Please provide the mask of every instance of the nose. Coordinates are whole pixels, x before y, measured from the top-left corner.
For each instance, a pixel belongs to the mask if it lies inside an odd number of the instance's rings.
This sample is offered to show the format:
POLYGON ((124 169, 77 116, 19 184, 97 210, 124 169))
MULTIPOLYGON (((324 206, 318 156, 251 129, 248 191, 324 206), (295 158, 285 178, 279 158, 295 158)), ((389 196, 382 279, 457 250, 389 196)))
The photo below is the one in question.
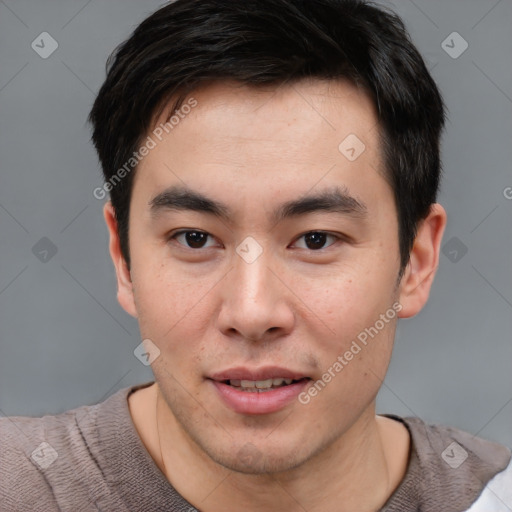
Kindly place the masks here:
POLYGON ((272 268, 272 262, 262 254, 255 262, 248 263, 236 255, 233 270, 225 277, 228 281, 223 288, 222 303, 218 319, 218 326, 222 333, 226 336, 254 341, 275 339, 289 334, 293 329, 295 318, 292 307, 291 300, 292 295, 284 284, 277 268, 272 268))

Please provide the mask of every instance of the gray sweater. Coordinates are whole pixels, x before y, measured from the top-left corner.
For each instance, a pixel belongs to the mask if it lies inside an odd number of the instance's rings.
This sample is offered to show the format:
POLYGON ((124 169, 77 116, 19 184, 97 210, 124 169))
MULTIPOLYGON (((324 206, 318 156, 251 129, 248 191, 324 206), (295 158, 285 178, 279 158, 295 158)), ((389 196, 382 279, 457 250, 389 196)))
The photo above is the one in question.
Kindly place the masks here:
MULTIPOLYGON (((145 448, 136 431, 129 412, 127 397, 132 391, 152 384, 148 383, 118 391, 103 402, 92 406, 84 406, 56 415, 48 415, 41 418, 13 417, 0 419, 0 512, 43 512, 47 511, 84 512, 166 511, 187 512, 197 511, 168 482, 145 448)), ((404 479, 381 511, 386 512, 403 512, 410 511, 437 512, 466 511, 478 499, 471 511, 495 512, 512 510, 512 496, 506 494, 512 489, 511 451, 501 445, 480 439, 454 428, 427 425, 418 418, 401 418, 389 416, 406 424, 412 439, 409 465, 404 479)))

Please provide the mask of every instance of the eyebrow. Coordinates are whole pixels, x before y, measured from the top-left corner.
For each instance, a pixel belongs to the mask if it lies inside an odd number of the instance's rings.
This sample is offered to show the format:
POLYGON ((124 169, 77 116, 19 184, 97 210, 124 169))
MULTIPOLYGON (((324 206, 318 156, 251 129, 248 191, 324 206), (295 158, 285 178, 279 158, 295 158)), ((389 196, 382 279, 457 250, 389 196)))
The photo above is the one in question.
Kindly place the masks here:
MULTIPOLYGON (((368 209, 365 203, 351 195, 346 187, 329 187, 315 194, 309 194, 294 200, 288 201, 277 207, 271 216, 272 220, 277 223, 287 218, 319 212, 333 212, 364 220, 368 214, 368 209)), ((212 215, 228 221, 232 220, 232 213, 230 208, 222 203, 184 186, 171 186, 153 198, 149 203, 151 218, 157 218, 163 211, 193 211, 212 215)))

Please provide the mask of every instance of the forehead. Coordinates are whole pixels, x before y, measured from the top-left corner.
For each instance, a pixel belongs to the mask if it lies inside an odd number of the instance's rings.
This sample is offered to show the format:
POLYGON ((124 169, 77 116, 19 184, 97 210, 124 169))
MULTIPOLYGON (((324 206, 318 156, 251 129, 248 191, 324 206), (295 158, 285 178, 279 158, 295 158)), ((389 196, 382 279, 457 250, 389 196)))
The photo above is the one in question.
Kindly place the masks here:
MULTIPOLYGON (((134 188, 144 189, 146 198, 175 183, 223 197, 231 191, 241 196, 260 194, 269 199, 276 194, 282 195, 289 191, 291 196, 303 194, 321 181, 323 185, 357 186, 360 191, 372 186, 383 186, 382 170, 379 146, 379 133, 374 104, 364 91, 345 81, 304 80, 296 83, 272 87, 250 87, 232 82, 218 82, 195 90, 190 96, 195 102, 194 108, 183 109, 180 116, 174 116, 174 123, 168 133, 164 133, 161 141, 149 132, 157 144, 140 163, 135 176, 134 188)), ((167 111, 155 121, 153 131, 164 125, 171 113, 167 111)))
MULTIPOLYGON (((208 134, 208 140, 201 141, 206 144, 214 133, 216 139, 234 140, 238 139, 246 143, 265 141, 272 141, 277 145, 296 136, 298 144, 304 145, 305 140, 299 139, 301 135, 317 143, 321 138, 327 145, 345 134, 354 133, 363 138, 370 136, 377 122, 374 104, 366 92, 345 80, 330 80, 304 79, 297 82, 272 86, 248 86, 232 81, 214 82, 196 89, 190 96, 198 103, 192 111, 180 115, 179 124, 173 128, 174 132, 187 130, 186 126, 195 132, 196 137, 200 139, 202 134, 208 134), (189 120, 183 123, 185 116, 189 120)), ((168 109, 155 121, 155 126, 164 124, 172 114, 168 109)), ((170 102, 168 108, 174 103, 170 102)))

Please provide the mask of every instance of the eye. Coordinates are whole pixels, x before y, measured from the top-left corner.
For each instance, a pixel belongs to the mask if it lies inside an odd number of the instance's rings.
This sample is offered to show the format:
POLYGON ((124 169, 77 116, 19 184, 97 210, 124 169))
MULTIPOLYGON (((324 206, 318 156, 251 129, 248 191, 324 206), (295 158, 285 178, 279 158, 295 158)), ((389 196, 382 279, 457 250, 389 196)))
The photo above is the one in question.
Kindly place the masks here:
POLYGON ((312 231, 302 235, 297 239, 298 241, 303 240, 303 243, 296 242, 295 246, 311 250, 318 250, 322 249, 331 245, 340 239, 340 237, 321 231, 312 231))
POLYGON ((192 249, 199 249, 211 247, 215 245, 215 243, 212 236, 207 233, 207 232, 195 230, 184 230, 176 233, 170 237, 170 240, 176 240, 179 244, 192 249), (212 239, 210 245, 208 245, 208 238, 212 239))

